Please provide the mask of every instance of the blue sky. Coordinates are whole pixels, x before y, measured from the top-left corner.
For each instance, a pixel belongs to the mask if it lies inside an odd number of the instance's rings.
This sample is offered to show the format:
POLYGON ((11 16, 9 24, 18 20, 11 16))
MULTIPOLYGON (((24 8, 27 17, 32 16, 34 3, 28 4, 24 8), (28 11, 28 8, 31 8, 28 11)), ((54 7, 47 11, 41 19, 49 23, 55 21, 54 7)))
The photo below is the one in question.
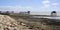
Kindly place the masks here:
POLYGON ((0 11, 18 11, 16 12, 21 11, 26 11, 39 12, 47 12, 56 11, 60 11, 59 7, 60 9, 60 0, 0 0, 0 11))

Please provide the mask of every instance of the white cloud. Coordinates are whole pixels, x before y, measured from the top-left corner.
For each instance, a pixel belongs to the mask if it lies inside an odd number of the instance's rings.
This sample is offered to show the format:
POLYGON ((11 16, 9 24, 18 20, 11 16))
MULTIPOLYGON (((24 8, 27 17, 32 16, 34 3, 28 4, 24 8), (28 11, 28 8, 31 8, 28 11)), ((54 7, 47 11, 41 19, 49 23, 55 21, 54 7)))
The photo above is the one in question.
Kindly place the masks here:
POLYGON ((42 5, 41 10, 44 11, 54 11, 52 10, 58 11, 58 9, 59 3, 51 2, 49 1, 51 0, 43 0, 42 3, 42 5))
POLYGON ((52 3, 52 5, 60 5, 57 3, 52 3))
POLYGON ((44 9, 45 8, 49 8, 50 6, 50 4, 43 4, 44 9))
POLYGON ((42 2, 44 7, 47 8, 51 7, 50 6, 50 1, 48 0, 43 0, 42 2))
POLYGON ((42 2, 43 4, 43 6, 41 8, 42 11, 48 11, 46 12, 50 11, 50 1, 46 0, 42 2))
POLYGON ((42 2, 43 4, 50 3, 50 1, 46 0, 42 2))
POLYGON ((32 7, 26 6, 27 7, 19 6, 0 6, 0 10, 1 10, 5 11, 3 10, 7 11, 5 10, 10 11, 19 11, 17 10, 22 11, 29 11, 33 9, 32 7))
POLYGON ((47 1, 49 0, 44 0, 47 1))

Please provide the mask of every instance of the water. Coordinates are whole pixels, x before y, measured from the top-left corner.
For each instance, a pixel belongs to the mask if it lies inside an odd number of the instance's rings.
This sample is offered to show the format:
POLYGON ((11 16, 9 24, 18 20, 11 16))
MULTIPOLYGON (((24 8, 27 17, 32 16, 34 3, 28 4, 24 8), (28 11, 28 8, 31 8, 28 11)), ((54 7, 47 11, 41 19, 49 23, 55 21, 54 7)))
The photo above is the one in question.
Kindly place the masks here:
MULTIPOLYGON (((51 15, 51 12, 32 12, 29 14, 34 15, 51 15)), ((57 16, 60 16, 60 12, 57 12, 57 16)))
MULTIPOLYGON (((56 17, 48 17, 44 16, 46 17, 42 16, 34 16, 31 18, 44 18, 55 19, 60 19, 60 12, 59 14, 58 12, 56 17), (57 18, 57 16, 58 16, 58 17, 57 18)), ((47 12, 42 12, 44 13, 41 12, 39 13, 31 13, 31 15, 51 15, 51 13, 47 12)))
POLYGON ((44 18, 55 19, 60 19, 60 17, 44 17, 44 18))
POLYGON ((60 15, 59 17, 52 17, 40 16, 33 16, 30 18, 43 18, 54 19, 60 19, 60 15))

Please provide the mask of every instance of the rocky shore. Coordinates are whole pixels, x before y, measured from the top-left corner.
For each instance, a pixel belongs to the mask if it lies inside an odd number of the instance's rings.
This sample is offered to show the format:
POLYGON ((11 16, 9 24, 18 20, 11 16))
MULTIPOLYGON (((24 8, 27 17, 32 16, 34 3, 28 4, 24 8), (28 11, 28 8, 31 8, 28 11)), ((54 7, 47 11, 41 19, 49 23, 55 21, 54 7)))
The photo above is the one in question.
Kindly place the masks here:
MULTIPOLYGON (((21 25, 14 19, 6 15, 0 15, 0 30, 31 30, 29 29, 27 28, 29 27, 26 27, 22 25, 21 25)), ((23 24, 23 23, 22 22, 22 24, 23 24)))
POLYGON ((51 19, 43 18, 35 19, 37 18, 33 19, 35 18, 23 17, 16 16, 4 15, 0 15, 0 30, 60 30, 60 20, 51 19))

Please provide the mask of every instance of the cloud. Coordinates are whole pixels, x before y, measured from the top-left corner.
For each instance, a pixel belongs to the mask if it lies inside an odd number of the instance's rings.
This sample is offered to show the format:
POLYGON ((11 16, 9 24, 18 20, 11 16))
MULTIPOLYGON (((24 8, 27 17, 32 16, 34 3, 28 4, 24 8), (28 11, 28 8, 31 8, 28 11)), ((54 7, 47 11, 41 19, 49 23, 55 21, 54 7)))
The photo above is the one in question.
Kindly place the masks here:
POLYGON ((42 2, 43 4, 50 3, 50 1, 46 0, 42 2))
POLYGON ((48 0, 43 0, 42 3, 43 6, 41 8, 42 11, 50 11, 50 1, 48 0))
POLYGON ((45 8, 49 8, 51 6, 49 4, 45 4, 44 6, 45 8))
POLYGON ((52 5, 60 5, 57 3, 52 3, 52 5))
POLYGON ((58 11, 59 9, 58 10, 59 3, 54 2, 50 2, 50 0, 43 0, 42 3, 41 10, 44 11, 48 11, 46 12, 50 11, 54 11, 52 10, 58 11))
POLYGON ((26 6, 22 7, 24 6, 0 6, 0 10, 3 11, 29 11, 33 9, 32 7, 26 6))
POLYGON ((50 1, 48 0, 43 0, 42 2, 44 7, 47 8, 51 7, 50 6, 50 1))

